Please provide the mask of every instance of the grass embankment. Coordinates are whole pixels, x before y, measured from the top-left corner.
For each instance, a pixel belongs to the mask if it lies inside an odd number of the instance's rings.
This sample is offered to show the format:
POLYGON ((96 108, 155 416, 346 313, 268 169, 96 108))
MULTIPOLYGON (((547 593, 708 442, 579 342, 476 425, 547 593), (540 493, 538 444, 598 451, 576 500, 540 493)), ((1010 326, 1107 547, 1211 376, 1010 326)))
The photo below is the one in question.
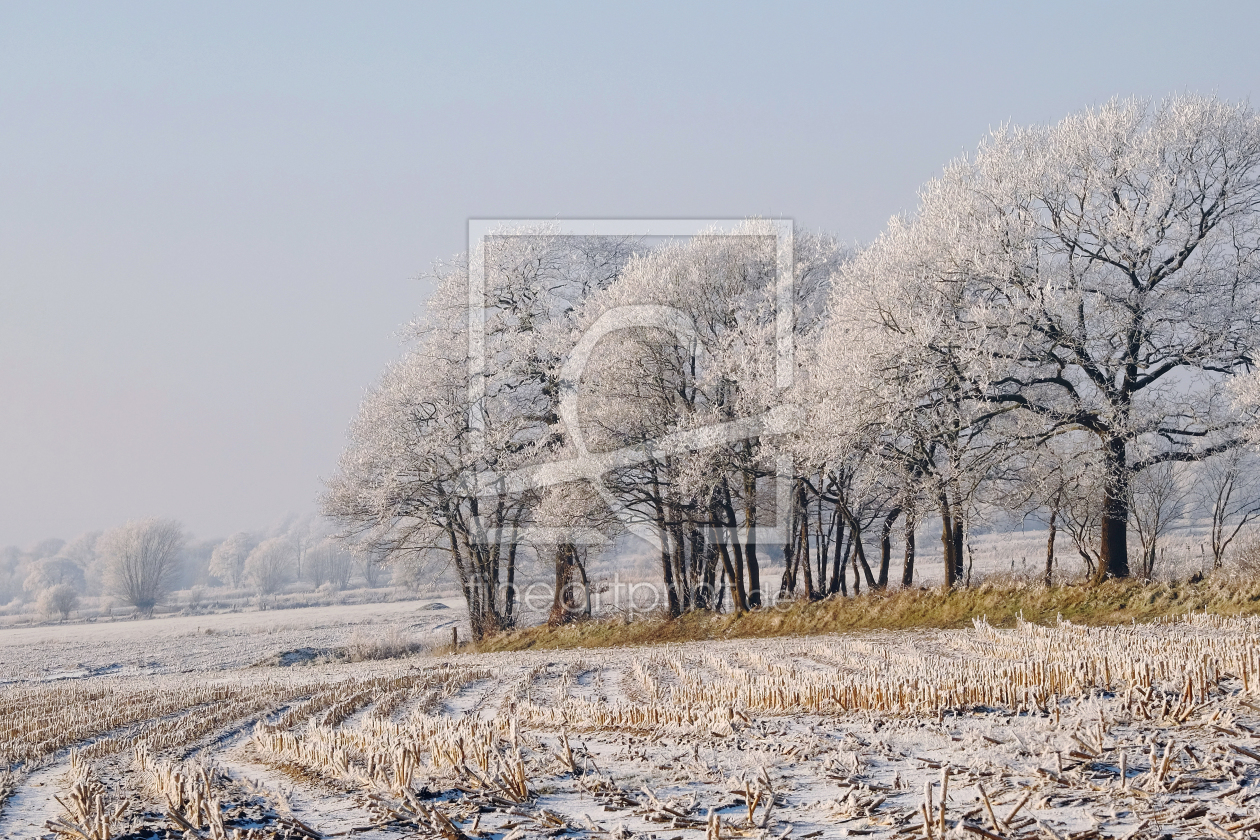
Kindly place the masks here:
POLYGON ((994 626, 1013 626, 1019 616, 1034 623, 1053 623, 1059 616, 1080 624, 1144 622, 1194 611, 1225 615, 1260 614, 1260 581, 1229 581, 1211 577, 1200 581, 1158 582, 1121 581, 1048 587, 1023 583, 988 583, 964 589, 907 589, 813 602, 791 602, 770 609, 737 615, 694 612, 675 619, 645 618, 627 623, 621 620, 588 621, 552 628, 537 626, 497 635, 474 646, 479 651, 594 648, 722 639, 822 634, 846 631, 968 627, 982 615, 994 626))

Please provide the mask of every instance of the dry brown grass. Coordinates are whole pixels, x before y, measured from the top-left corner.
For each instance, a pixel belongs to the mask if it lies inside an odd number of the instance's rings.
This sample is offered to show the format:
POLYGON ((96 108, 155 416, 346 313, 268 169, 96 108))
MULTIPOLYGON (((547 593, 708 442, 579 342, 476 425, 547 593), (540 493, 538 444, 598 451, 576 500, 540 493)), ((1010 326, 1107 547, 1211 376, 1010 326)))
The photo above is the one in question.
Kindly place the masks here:
POLYGON ((757 638, 821 634, 850 631, 928 628, 945 629, 969 627, 975 618, 984 618, 995 627, 1013 627, 1019 618, 1038 624, 1052 623, 1060 616, 1079 624, 1100 625, 1148 621, 1200 611, 1224 616, 1260 614, 1260 576, 1219 574, 1205 580, 1170 582, 1113 581, 1097 585, 1086 584, 1053 586, 1009 580, 956 589, 903 589, 814 602, 794 602, 737 616, 698 612, 675 619, 647 618, 627 624, 620 619, 570 624, 554 628, 539 626, 497 635, 476 645, 477 651, 596 648, 733 638, 757 638))

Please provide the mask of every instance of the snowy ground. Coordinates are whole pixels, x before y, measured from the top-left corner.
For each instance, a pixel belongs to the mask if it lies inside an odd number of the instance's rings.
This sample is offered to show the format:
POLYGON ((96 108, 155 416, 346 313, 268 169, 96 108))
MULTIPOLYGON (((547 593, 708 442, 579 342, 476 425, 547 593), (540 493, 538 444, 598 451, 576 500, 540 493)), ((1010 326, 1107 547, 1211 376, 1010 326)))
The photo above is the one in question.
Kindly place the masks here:
POLYGON ((107 811, 126 802, 112 837, 231 837, 233 828, 262 837, 299 836, 531 838, 556 835, 697 840, 703 837, 1041 837, 1052 840, 1116 837, 1248 837, 1260 828, 1260 623, 1209 619, 1147 628, 1030 627, 706 643, 622 650, 413 657, 379 662, 254 665, 299 648, 334 648, 376 634, 412 633, 444 638, 459 611, 414 603, 136 622, 1 632, 0 763, 14 766, 13 790, 0 812, 0 838, 43 837, 48 821, 71 818, 53 795, 72 806, 96 790, 107 811), (176 823, 198 809, 191 794, 168 801, 172 772, 189 784, 208 767, 204 789, 227 833, 202 819, 190 834, 176 823))
POLYGON ((279 653, 303 648, 338 649, 363 641, 396 637, 419 643, 448 644, 455 625, 467 639, 467 628, 458 599, 434 601, 412 601, 271 611, 256 611, 56 625, 0 630, 0 683, 84 677, 111 674, 131 676, 247 667, 279 653))

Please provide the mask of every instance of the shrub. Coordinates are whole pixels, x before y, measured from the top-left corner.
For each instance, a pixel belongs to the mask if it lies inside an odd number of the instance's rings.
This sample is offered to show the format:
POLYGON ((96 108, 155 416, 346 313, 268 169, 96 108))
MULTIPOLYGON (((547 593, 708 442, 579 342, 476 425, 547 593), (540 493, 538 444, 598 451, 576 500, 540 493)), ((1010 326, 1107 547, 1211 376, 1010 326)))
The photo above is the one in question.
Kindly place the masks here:
POLYGON ((78 606, 79 594, 70 584, 60 583, 45 589, 38 598, 37 605, 41 614, 50 619, 55 618, 62 620, 67 619, 72 611, 78 606))

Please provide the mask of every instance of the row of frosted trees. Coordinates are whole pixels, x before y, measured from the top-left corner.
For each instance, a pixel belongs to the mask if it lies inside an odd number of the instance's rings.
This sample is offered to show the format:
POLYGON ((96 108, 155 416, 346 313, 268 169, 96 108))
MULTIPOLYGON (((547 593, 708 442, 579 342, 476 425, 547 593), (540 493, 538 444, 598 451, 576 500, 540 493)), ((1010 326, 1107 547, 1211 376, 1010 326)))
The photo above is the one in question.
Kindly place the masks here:
MULTIPOLYGON (((204 584, 251 589, 261 596, 274 595, 298 579, 312 586, 326 585, 335 590, 348 589, 352 574, 358 573, 368 588, 385 582, 385 572, 377 558, 370 555, 352 556, 341 542, 328 538, 322 523, 298 520, 287 523, 270 533, 240 532, 222 540, 191 540, 181 523, 172 520, 147 519, 133 521, 104 532, 88 532, 69 542, 58 539, 45 540, 26 551, 13 546, 0 548, 0 603, 8 611, 23 610, 31 598, 45 615, 65 618, 78 606, 80 597, 105 597, 133 607, 145 615, 167 600, 172 590, 204 584)), ((407 568, 396 569, 395 581, 410 585, 407 568)))
POLYGON ((1254 361, 1260 341, 1260 122, 1248 107, 1184 96, 1157 104, 1120 100, 1046 127, 1003 128, 921 190, 917 212, 893 219, 875 243, 853 252, 826 236, 794 232, 786 267, 783 230, 765 221, 675 241, 568 235, 547 226, 499 231, 472 255, 442 266, 425 313, 412 325, 409 349, 366 398, 324 505, 349 538, 384 557, 448 560, 464 592, 477 637, 513 625, 518 611, 514 588, 522 550, 548 559, 555 572, 554 621, 583 611, 563 593, 584 591, 586 547, 630 533, 654 546, 670 613, 709 608, 758 609, 772 593, 818 597, 913 580, 918 524, 940 524, 946 586, 960 581, 967 530, 994 511, 1040 515, 1049 525, 1049 563, 1056 534, 1065 532, 1098 579, 1150 572, 1156 541, 1168 525, 1167 488, 1194 464, 1210 508, 1215 561, 1256 509, 1248 462, 1260 392, 1254 361), (772 540, 777 580, 767 580, 768 541, 772 540), (904 549, 894 569, 893 537, 904 549))

